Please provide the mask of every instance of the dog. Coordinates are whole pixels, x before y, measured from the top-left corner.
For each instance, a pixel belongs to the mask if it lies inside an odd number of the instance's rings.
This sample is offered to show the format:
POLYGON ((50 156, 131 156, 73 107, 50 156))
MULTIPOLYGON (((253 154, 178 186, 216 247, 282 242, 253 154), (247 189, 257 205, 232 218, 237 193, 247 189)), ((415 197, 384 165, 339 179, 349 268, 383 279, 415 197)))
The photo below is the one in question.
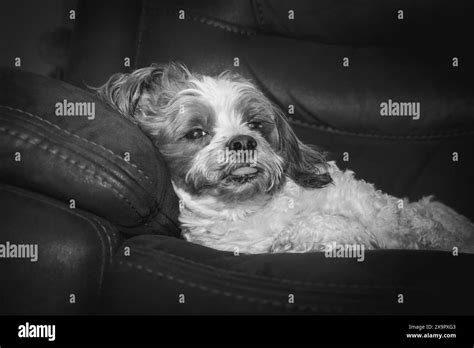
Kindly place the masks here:
POLYGON ((251 81, 228 71, 213 77, 190 72, 184 65, 173 63, 142 68, 128 74, 115 74, 102 86, 97 89, 98 96, 138 125, 151 139, 163 156, 170 170, 173 187, 180 200, 180 223, 183 237, 188 241, 220 250, 253 254, 262 253, 325 251, 332 242, 340 245, 357 244, 369 249, 428 249, 473 252, 474 224, 449 207, 428 197, 413 203, 375 190, 374 185, 354 178, 354 172, 340 170, 334 161, 326 161, 324 153, 315 147, 304 144, 297 138, 283 112, 264 95, 251 81))

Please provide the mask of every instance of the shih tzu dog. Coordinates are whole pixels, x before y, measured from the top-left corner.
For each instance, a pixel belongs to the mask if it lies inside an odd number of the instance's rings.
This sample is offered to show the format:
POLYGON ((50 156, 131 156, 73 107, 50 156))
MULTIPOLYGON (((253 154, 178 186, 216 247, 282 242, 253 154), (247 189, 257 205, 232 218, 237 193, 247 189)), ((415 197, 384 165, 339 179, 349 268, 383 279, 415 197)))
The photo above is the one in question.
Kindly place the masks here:
POLYGON ((362 245, 366 248, 457 250, 474 253, 474 224, 447 206, 428 197, 412 202, 385 194, 375 189, 372 184, 354 179, 353 171, 340 171, 334 162, 326 162, 322 153, 316 148, 303 144, 296 136, 283 113, 251 82, 233 73, 225 72, 215 77, 193 74, 180 64, 141 68, 129 74, 115 74, 98 91, 99 96, 122 114, 137 123, 151 139, 164 157, 170 169, 174 188, 182 204, 180 218, 183 236, 186 240, 216 249, 249 253, 323 251, 330 243, 362 245))

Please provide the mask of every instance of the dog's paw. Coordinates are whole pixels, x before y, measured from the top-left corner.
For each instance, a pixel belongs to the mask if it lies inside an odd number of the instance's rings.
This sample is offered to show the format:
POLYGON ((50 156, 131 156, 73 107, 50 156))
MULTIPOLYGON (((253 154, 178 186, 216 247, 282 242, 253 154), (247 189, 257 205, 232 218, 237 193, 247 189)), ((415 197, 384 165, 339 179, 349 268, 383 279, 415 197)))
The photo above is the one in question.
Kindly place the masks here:
POLYGON ((293 249, 292 235, 291 235, 289 227, 288 229, 287 227, 284 231, 280 232, 274 240, 270 248, 270 252, 273 253, 281 253, 288 252, 293 249))
POLYGON ((474 225, 469 219, 453 210, 453 209, 440 202, 431 200, 431 197, 427 197, 413 204, 410 208, 406 215, 409 219, 410 227, 416 231, 418 237, 422 238, 421 248, 436 249, 441 250, 452 251, 457 249, 461 252, 474 253, 474 225))

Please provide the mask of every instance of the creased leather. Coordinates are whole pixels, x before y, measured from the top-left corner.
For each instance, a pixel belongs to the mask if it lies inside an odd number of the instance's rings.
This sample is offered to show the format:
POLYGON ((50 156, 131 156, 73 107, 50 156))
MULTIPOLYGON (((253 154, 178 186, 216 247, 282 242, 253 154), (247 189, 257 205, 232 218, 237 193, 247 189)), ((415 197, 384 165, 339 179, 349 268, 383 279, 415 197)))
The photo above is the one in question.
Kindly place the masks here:
POLYGON ((68 203, 74 198, 77 207, 90 211, 124 227, 136 227, 154 219, 172 231, 176 231, 177 201, 173 193, 166 166, 149 140, 133 123, 112 111, 89 93, 64 83, 27 73, 5 69, 0 72, 0 138, 1 150, 0 179, 4 182, 45 194, 68 203), (95 119, 90 120, 86 117, 61 117, 55 115, 55 104, 64 100, 71 102, 82 102, 95 103, 95 119), (21 153, 21 161, 15 161, 16 152, 21 153), (131 160, 124 160, 127 152, 131 160))
POLYGON ((68 205, 45 196, 7 185, 0 184, 0 219, 2 223, 0 231, 0 243, 35 244, 38 249, 38 257, 36 263, 26 259, 0 259, 0 315, 51 315, 92 314, 96 312, 99 295, 102 293, 105 271, 111 266, 112 258, 123 239, 111 223, 92 214, 76 209, 70 209, 68 205), (75 296, 75 304, 70 303, 71 293, 75 296))
POLYGON ((182 315, 200 314, 205 315, 253 314, 268 315, 274 314, 319 315, 356 314, 360 315, 429 314, 433 315, 468 314, 474 310, 474 303, 471 294, 474 289, 474 283, 465 276, 473 266, 474 258, 471 254, 454 257, 449 253, 428 251, 401 251, 385 250, 365 252, 365 262, 358 262, 354 259, 327 259, 323 253, 242 255, 237 256, 230 252, 218 251, 166 236, 138 236, 126 241, 122 247, 128 246, 132 252, 130 257, 117 253, 112 266, 109 270, 102 303, 104 312, 113 314, 182 315), (395 300, 398 293, 403 293, 407 301, 402 306, 395 300), (177 293, 185 295, 186 305, 179 304, 177 293), (289 293, 295 295, 295 304, 290 304, 288 300, 289 293), (439 280, 441 270, 451 270, 442 274, 443 280, 439 280), (127 301, 133 298, 133 306, 127 301))

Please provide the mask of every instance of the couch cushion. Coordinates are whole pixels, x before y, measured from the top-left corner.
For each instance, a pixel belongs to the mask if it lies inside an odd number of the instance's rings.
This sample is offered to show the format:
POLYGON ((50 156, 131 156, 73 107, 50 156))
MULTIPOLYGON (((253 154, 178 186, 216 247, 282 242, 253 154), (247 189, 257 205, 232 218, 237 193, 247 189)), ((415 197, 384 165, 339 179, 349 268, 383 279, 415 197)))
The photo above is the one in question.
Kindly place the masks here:
MULTIPOLYGON (((130 232, 137 227, 141 233, 144 229, 169 234, 178 234, 176 223, 178 206, 165 164, 147 137, 132 122, 113 111, 89 93, 65 83, 23 72, 3 68, 0 72, 0 149, 0 181, 38 192, 68 203, 73 199, 77 208, 84 209, 106 218, 130 232), (65 112, 71 103, 85 103, 91 113, 85 116, 61 116, 60 107, 66 105, 65 112)), ((86 109, 76 109, 73 114, 85 114, 86 109)))
MULTIPOLYGON (((286 111, 289 105, 294 105, 294 114, 288 115, 298 121, 327 128, 369 134, 401 134, 405 135, 450 134, 455 131, 474 131, 474 121, 470 116, 474 111, 471 101, 473 89, 470 79, 473 69, 468 63, 474 56, 462 47, 442 50, 438 47, 384 46, 333 45, 294 38, 234 31, 202 21, 178 19, 178 8, 169 4, 145 1, 142 16, 142 29, 138 34, 140 43, 136 64, 140 67, 156 62, 182 61, 192 69, 205 74, 218 74, 225 70, 233 70, 255 81, 267 95, 286 111), (396 102, 419 102, 421 110, 419 119, 414 120, 410 117, 381 117, 381 103, 396 102), (452 67, 451 60, 453 56, 458 56, 464 63, 457 68, 452 67), (349 67, 343 67, 343 57, 351 59, 349 67), (234 66, 234 58, 239 58, 239 67, 234 66)), ((213 16, 210 8, 207 16, 213 16)))
POLYGON ((104 290, 103 303, 105 313, 153 315, 174 314, 376 314, 408 314, 429 315, 468 314, 474 311, 474 283, 469 275, 474 265, 474 255, 466 254, 454 256, 446 252, 422 251, 400 251, 390 250, 366 251, 364 261, 344 258, 326 258, 324 253, 239 255, 215 250, 166 236, 140 236, 128 239, 121 248, 130 248, 129 253, 117 252, 114 262, 107 277, 107 284, 104 290), (404 304, 398 303, 398 294, 403 294, 404 304), (180 302, 180 295, 184 295, 184 303, 180 302), (290 295, 294 295, 294 304, 290 300, 290 295))
POLYGON ((129 2, 121 0, 121 7, 112 9, 84 1, 84 12, 87 17, 76 32, 73 60, 65 78, 80 86, 83 82, 91 84, 103 83, 112 73, 169 61, 184 62, 190 69, 206 74, 218 74, 225 70, 233 70, 253 80, 278 104, 286 111, 289 105, 294 105, 294 114, 288 115, 296 121, 331 129, 367 134, 425 135, 430 134, 450 135, 457 131, 470 132, 474 131, 471 77, 474 69, 468 62, 474 58, 472 51, 466 44, 473 21, 458 15, 473 5, 467 0, 452 5, 446 0, 434 3, 426 0, 424 6, 416 5, 404 0, 390 1, 389 5, 367 5, 367 0, 359 0, 343 4, 328 2, 298 1, 290 5, 279 1, 243 1, 237 12, 235 1, 208 0, 198 5, 189 0, 156 2, 144 1, 141 9, 129 2), (406 117, 381 117, 381 103, 388 103, 388 99, 397 102, 419 102, 422 116, 416 120, 406 117), (107 36, 97 36, 105 27, 106 33, 115 32, 120 42, 113 41, 120 50, 120 56, 115 51, 99 46, 111 45, 107 36), (116 22, 123 15, 118 9, 130 13, 126 28, 116 22), (402 22, 394 20, 397 8, 406 10, 406 20, 402 22), (288 20, 289 8, 296 10, 295 20, 288 20), (131 67, 124 67, 123 57, 131 57, 131 67), (452 67, 452 57, 459 57, 459 67, 452 67), (350 58, 350 67, 343 67, 343 57, 350 58), (180 9, 187 14, 182 21, 178 16, 180 9), (234 66, 234 58, 239 58, 239 67, 234 66), (134 36, 122 35, 122 32, 132 32, 134 36), (376 38, 363 36, 376 33, 376 38), (112 15, 104 16, 112 10, 112 15), (92 61, 97 63, 90 67, 92 61))
POLYGON ((371 0, 356 0, 346 1, 320 0, 316 1, 304 0, 294 0, 290 2, 275 0, 255 0, 253 2, 259 29, 269 34, 314 41, 322 43, 356 45, 393 44, 424 46, 451 46, 465 42, 472 27, 471 21, 466 18, 461 18, 460 14, 473 8, 473 4, 468 0, 459 0, 455 2, 447 0, 419 0, 415 2, 410 0, 386 0, 382 2, 378 2, 371 0), (398 20, 398 10, 403 10, 404 20, 398 20), (289 13, 292 9, 295 20, 289 20, 289 13))

